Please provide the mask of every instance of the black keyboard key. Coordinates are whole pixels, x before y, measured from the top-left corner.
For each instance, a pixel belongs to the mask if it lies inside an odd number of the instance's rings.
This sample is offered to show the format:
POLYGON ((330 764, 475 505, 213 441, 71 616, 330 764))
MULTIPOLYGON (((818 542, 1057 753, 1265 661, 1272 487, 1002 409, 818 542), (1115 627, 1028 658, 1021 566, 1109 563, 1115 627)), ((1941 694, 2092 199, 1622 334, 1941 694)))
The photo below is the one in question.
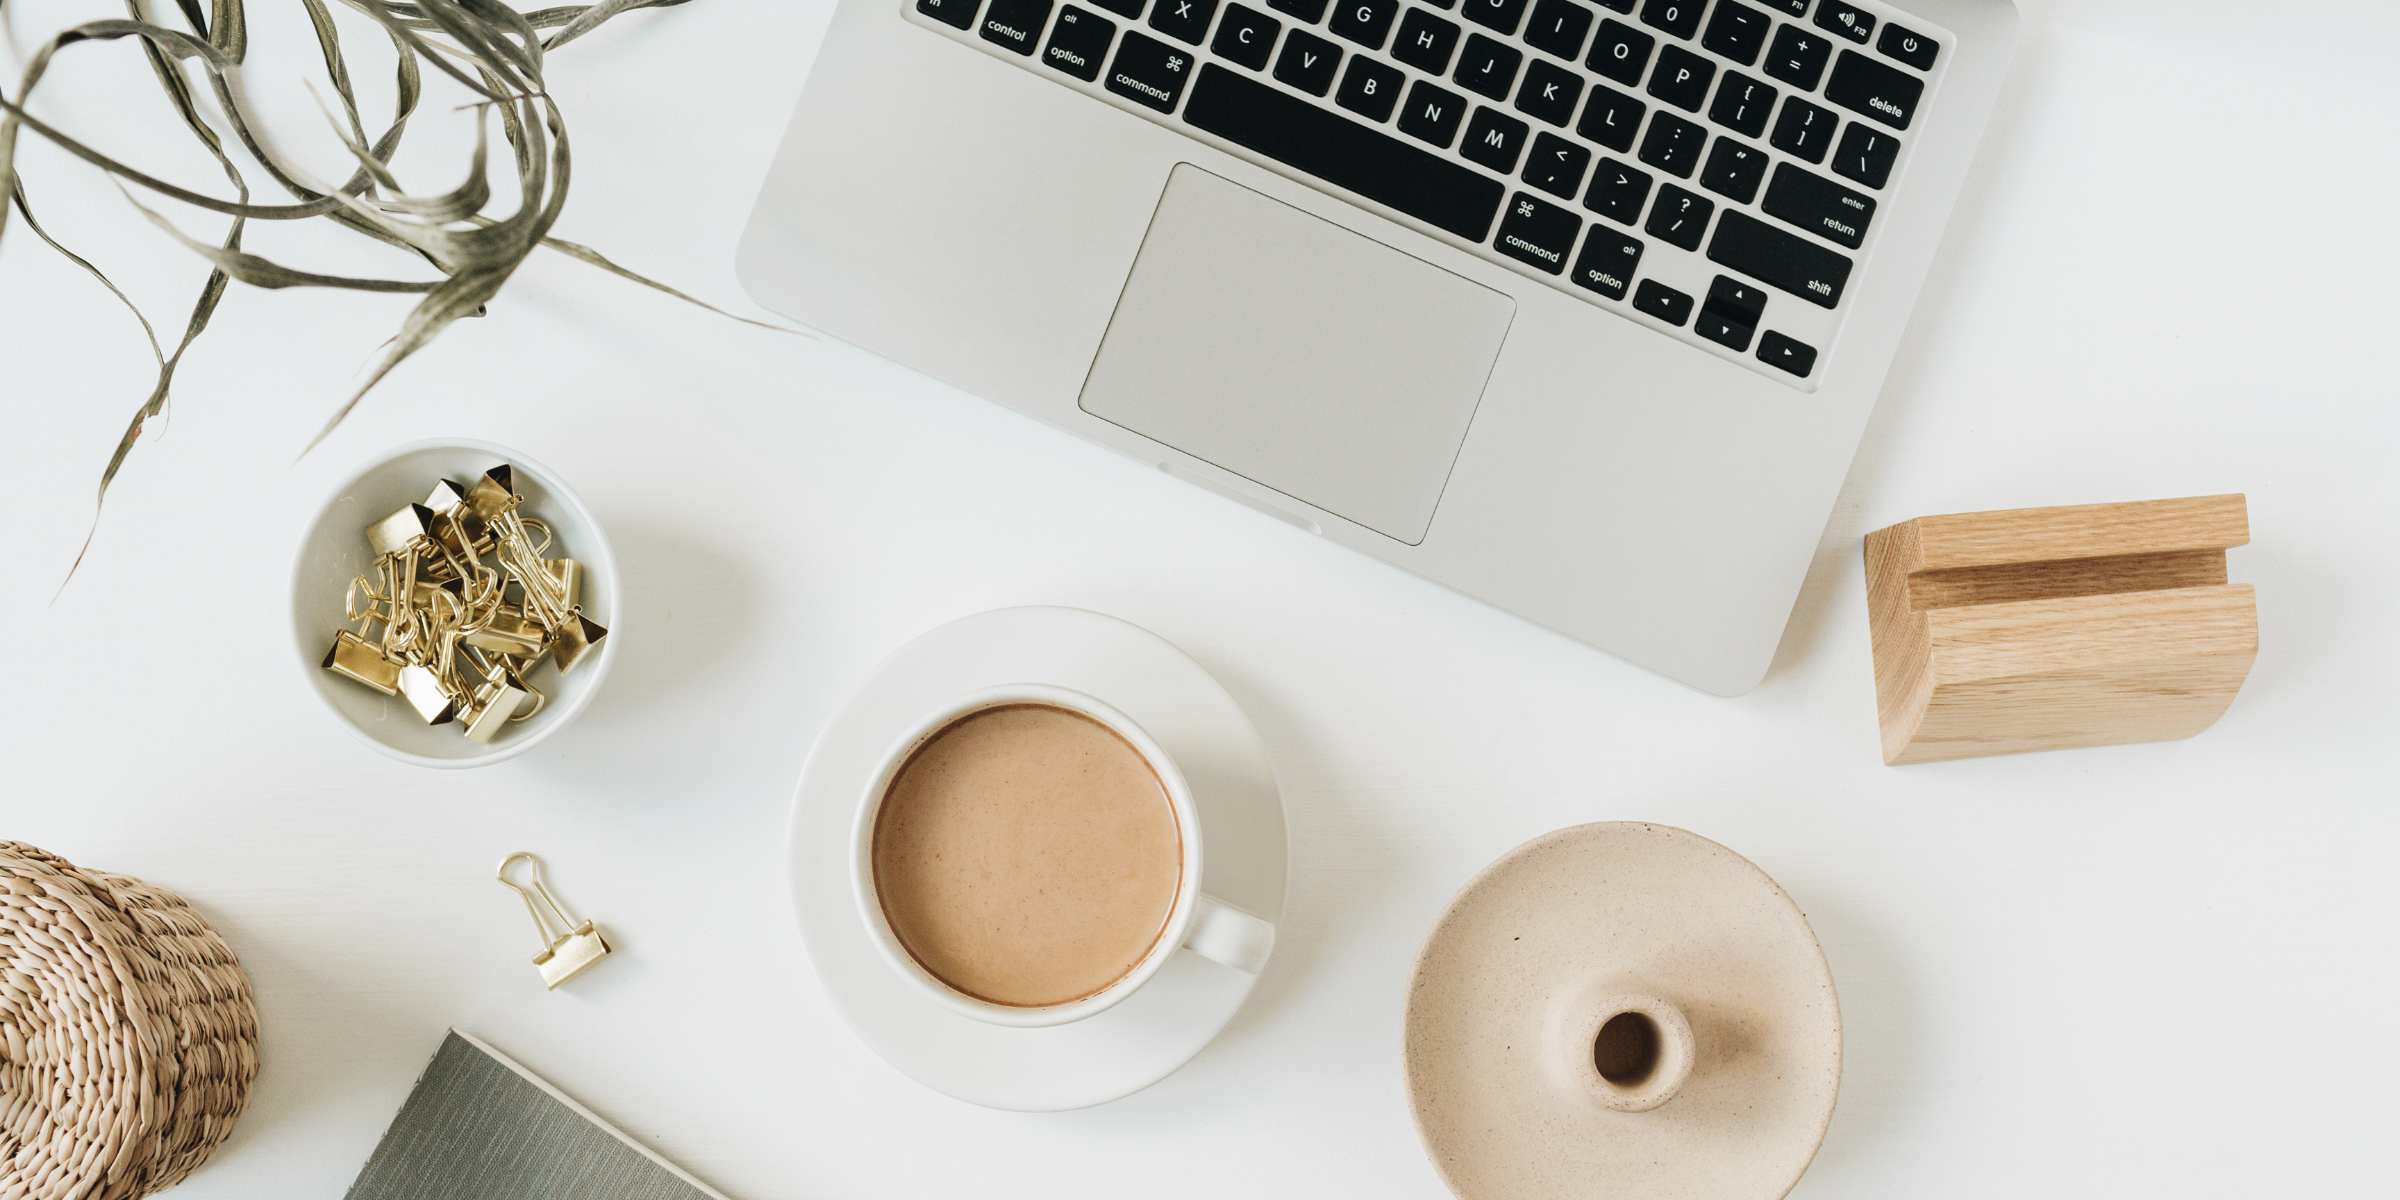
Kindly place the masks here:
POLYGON ((1239 4, 1229 4, 1210 44, 1211 53, 1254 71, 1265 69, 1281 27, 1280 22, 1239 4))
POLYGON ((1877 189, 1883 188, 1888 182, 1900 145, 1897 137, 1853 121, 1845 131, 1833 160, 1833 170, 1838 174, 1877 189))
POLYGON ((1718 276, 1712 282, 1695 329, 1703 337, 1739 352, 1747 351, 1766 304, 1766 294, 1759 288, 1725 276, 1718 276))
POLYGON ((1661 111, 1652 120, 1639 155, 1641 161, 1680 178, 1689 178, 1698 164, 1702 147, 1707 135, 1703 127, 1661 111))
POLYGON ((1815 349, 1780 333, 1770 330, 1765 333, 1760 340, 1757 356, 1761 361, 1805 379, 1811 372, 1817 353, 1815 349))
MULTIPOLYGON (((1151 28, 1194 46, 1202 44, 1218 4, 1218 0, 1155 0, 1147 23, 1151 28)), ((996 5, 1003 0, 992 0, 996 5)))
POLYGON ((1612 20, 1604 20, 1585 64, 1589 69, 1629 87, 1639 86, 1656 43, 1654 37, 1612 20))
MULTIPOLYGON (((976 14, 980 0, 916 0, 916 10, 920 13, 962 30, 974 28, 976 14)), ((1136 12, 1138 16, 1140 0, 1131 0, 1137 5, 1136 12)))
POLYGON ((1406 214, 1474 243, 1485 241, 1507 191, 1499 181, 1214 63, 1203 67, 1184 119, 1195 127, 1406 214))
POLYGON ((1804 91, 1814 91, 1821 79, 1832 49, 1831 43, 1826 37, 1809 32, 1800 26, 1785 24, 1778 29, 1763 68, 1769 76, 1804 91))
POLYGON ((1710 119, 1754 139, 1763 134, 1779 93, 1775 88, 1737 72, 1728 71, 1718 89, 1717 97, 1710 109, 1710 119))
POLYGON ((979 34, 985 40, 1005 47, 1022 55, 1032 55, 1051 14, 1052 0, 991 0, 979 28, 979 34))
POLYGON ((1653 280, 1643 280, 1637 290, 1634 302, 1635 307, 1672 325, 1681 327, 1689 318, 1693 305, 1692 297, 1653 280))
POLYGON ((1462 86, 1492 99, 1503 100, 1508 96, 1523 58, 1523 52, 1479 34, 1470 34, 1452 78, 1462 86))
POLYGON ((1399 10, 1398 0, 1338 0, 1327 26, 1328 30, 1336 35, 1372 49, 1381 49, 1399 10))
POLYGON ((1603 7, 1621 13, 1630 13, 1634 11, 1635 5, 1635 0, 1597 0, 1603 7))
POLYGON ((1585 84, 1582 75, 1537 57, 1528 64, 1514 104, 1517 109, 1553 125, 1563 127, 1572 119, 1585 84))
POLYGON ((1703 306, 1703 311, 1715 313, 1741 324, 1754 326, 1762 317, 1767 297, 1762 289, 1727 276, 1717 276, 1712 282, 1710 290, 1703 306))
POLYGON ((1761 0, 1772 9, 1797 17, 1806 15, 1810 0, 1761 0))
POLYGON ((1827 100, 1896 129, 1907 130, 1923 94, 1924 80, 1853 51, 1844 50, 1837 62, 1824 91, 1827 100))
POLYGON ((1467 125, 1466 135, 1459 152, 1468 159, 1502 174, 1513 173, 1529 137, 1529 125, 1487 107, 1478 107, 1467 125))
POLYGON ((1577 59, 1594 18, 1591 10, 1571 0, 1539 0, 1524 31, 1524 40, 1533 47, 1572 63, 1577 59))
POLYGON ((1323 19, 1329 0, 1268 0, 1269 7, 1305 22, 1313 24, 1323 19))
POLYGON ((1794 96, 1786 100, 1770 141, 1775 148, 1813 164, 1822 162, 1832 141, 1832 134, 1839 121, 1837 114, 1809 103, 1800 97, 1794 96))
POLYGON ((1599 164, 1583 203, 1587 209, 1630 227, 1640 218, 1652 184, 1652 176, 1611 158, 1603 158, 1599 164))
POLYGON ((1769 159, 1763 151, 1732 139, 1718 138, 1699 179, 1703 187, 1741 203, 1749 203, 1756 197, 1758 189, 1766 174, 1769 159))
POLYGON ((1715 206, 1712 201, 1673 185, 1662 185, 1644 228, 1651 235, 1685 250, 1698 251, 1715 206))
POLYGON ((1303 30, 1294 29, 1286 39, 1273 71, 1277 80, 1316 96, 1323 96, 1331 89, 1343 51, 1333 43, 1303 30))
POLYGON ((1554 275, 1562 273, 1568 256, 1572 251, 1582 222, 1570 211, 1519 191, 1512 199, 1495 241, 1495 248, 1509 257, 1528 263, 1554 275))
POLYGON ((1398 37, 1391 49, 1392 56, 1401 62, 1432 75, 1445 74, 1461 33, 1459 25, 1432 16, 1424 10, 1411 7, 1401 22, 1398 37))
POLYGON ((1041 58, 1045 64, 1087 82, 1098 79, 1116 29, 1115 23, 1072 5, 1063 6, 1041 58))
POLYGON ((1710 260, 1828 309, 1838 306, 1853 265, 1849 258, 1736 210, 1725 212, 1707 252, 1710 260))
POLYGON ((1110 91, 1162 112, 1173 112, 1190 77, 1192 57, 1187 51, 1162 43, 1135 31, 1127 31, 1121 40, 1105 86, 1110 91))
POLYGON ((1878 51, 1920 71, 1930 71, 1941 49, 1938 44, 1922 35, 1898 25, 1887 25, 1877 44, 1878 51))
POLYGON ((1860 247, 1877 205, 1875 200, 1787 163, 1777 166, 1774 179, 1761 206, 1767 214, 1853 250, 1860 247))
POLYGON ((1576 129, 1578 135, 1607 148, 1623 152, 1631 151, 1646 109, 1643 102, 1604 87, 1594 87, 1576 129))
POLYGON ((1588 148, 1553 134, 1545 132, 1535 135, 1522 177, 1526 183, 1563 199, 1574 200, 1592 156, 1588 148))
POLYGON ((1733 0, 1719 0, 1702 41, 1703 47, 1746 66, 1754 64, 1767 38, 1772 21, 1767 15, 1733 0))
POLYGON ((1737 352, 1747 351, 1755 332, 1754 325, 1742 323, 1703 307, 1694 326, 1695 330, 1701 337, 1725 346, 1737 352))
POLYGON ((1716 65, 1711 61, 1669 44, 1660 51, 1658 65, 1652 74, 1648 90, 1651 95, 1690 112, 1700 111, 1716 72, 1716 65))
POLYGON ((1504 35, 1511 35, 1515 33, 1526 8, 1527 0, 1465 0, 1460 13, 1464 18, 1504 35))
POLYGON ((1389 119, 1401 94, 1404 76, 1399 70, 1364 56, 1353 56, 1336 97, 1338 105, 1380 123, 1389 119))
POLYGON ((1403 106, 1398 126, 1401 131, 1437 146, 1447 147, 1455 137, 1465 115, 1466 100, 1427 81, 1420 80, 1413 85, 1403 106))
POLYGON ((1624 299, 1642 255, 1644 243, 1604 226, 1593 225, 1569 277, 1576 285, 1617 300, 1624 299))
POLYGON ((1814 23, 1820 28, 1849 39, 1857 44, 1866 45, 1877 19, 1863 10, 1837 0, 1826 0, 1820 5, 1814 23))
POLYGON ((1679 38, 1689 39, 1697 32, 1706 0, 1646 0, 1641 12, 1641 19, 1644 23, 1663 30, 1679 38))

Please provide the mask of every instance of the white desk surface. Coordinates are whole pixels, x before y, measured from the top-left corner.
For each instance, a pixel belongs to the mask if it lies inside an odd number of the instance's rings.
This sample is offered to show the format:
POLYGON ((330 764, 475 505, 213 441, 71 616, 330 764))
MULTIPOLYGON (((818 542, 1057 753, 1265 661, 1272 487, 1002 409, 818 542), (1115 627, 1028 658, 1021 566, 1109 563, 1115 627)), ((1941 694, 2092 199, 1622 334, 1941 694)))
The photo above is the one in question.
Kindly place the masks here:
MULTIPOLYGON (((2395 728, 2400 657, 2400 390, 2395 387, 2400 12, 2385 2, 2028 1, 2019 63, 1774 665, 1755 693, 1717 700, 1592 652, 856 350, 730 324, 554 257, 533 261, 498 303, 393 375, 324 446, 291 462, 409 300, 237 287, 182 370, 171 428, 135 451, 80 575, 50 599, 85 530, 93 481, 148 382, 147 351, 115 302, 14 226, 0 255, 0 765, 0 833, 186 893, 238 949, 258 991, 265 1065, 238 1133, 177 1195, 269 1200, 340 1195, 449 1025, 479 1033, 735 1199, 934 1196, 1441 1196, 1402 1096, 1398 1014, 1413 950, 1439 906, 1483 863, 1544 830, 1603 818, 1660 820, 1718 839, 1771 872, 1808 912, 1837 976, 1848 1036, 1841 1106, 1799 1197, 2385 1195, 2400 1170, 2395 728), (888 649, 954 616, 1027 602, 1082 606, 1132 619, 1184 647, 1232 689, 1264 733, 1286 794, 1294 871, 1282 946, 1250 1004, 1198 1060, 1150 1090, 1094 1110, 1038 1117, 981 1110, 927 1091, 882 1065, 838 1021, 802 953, 786 903, 782 840, 795 777, 819 723, 888 649), (2261 655, 2232 711, 2196 740, 1893 769, 1879 765, 1859 550, 1862 533, 1921 513, 2246 491, 2255 541, 2231 553, 2232 578, 2258 586, 2261 655), (285 570, 310 509, 362 458, 436 434, 513 444, 565 473, 606 523, 627 573, 623 661, 581 722, 516 761, 467 773, 411 769, 354 743, 303 688, 286 636, 285 570), (619 938, 618 958, 558 995, 539 987, 523 910, 488 872, 519 847, 547 855, 560 893, 619 938)), ((575 188, 559 233, 744 313, 731 251, 832 4, 707 0, 630 17, 555 58, 551 80, 575 138, 575 188)), ((203 271, 92 176, 27 136, 23 162, 38 209, 176 332, 203 271)), ((218 179, 154 100, 108 101, 98 82, 144 77, 134 50, 84 46, 63 54, 38 111, 205 188, 218 179)), ((290 5, 254 4, 254 96, 323 151, 290 5)), ((402 270, 381 250, 254 224, 251 249, 355 271, 402 270)), ((15 42, 119 9, 103 0, 16 0, 15 42)), ((416 137, 457 149, 466 119, 429 104, 416 137)), ((416 159, 422 190, 451 187, 459 158, 416 159)), ((385 68, 354 65, 376 112, 385 68)))

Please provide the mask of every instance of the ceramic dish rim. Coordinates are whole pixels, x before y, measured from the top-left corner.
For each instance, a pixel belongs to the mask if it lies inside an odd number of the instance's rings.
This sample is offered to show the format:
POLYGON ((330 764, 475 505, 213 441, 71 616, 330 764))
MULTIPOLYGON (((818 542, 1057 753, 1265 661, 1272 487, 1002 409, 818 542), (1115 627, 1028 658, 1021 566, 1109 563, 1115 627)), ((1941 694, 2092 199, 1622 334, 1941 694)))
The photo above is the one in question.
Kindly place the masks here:
POLYGON ((550 467, 508 447, 473 438, 439 437, 416 440, 389 448, 347 472, 324 496, 298 538, 287 574, 287 616, 291 624, 298 664, 311 693, 339 725, 364 744, 399 761, 434 769, 463 769, 495 764, 525 753, 573 721, 597 695, 612 666, 624 622, 623 606, 615 557, 604 530, 577 493, 550 467), (587 584, 599 583, 608 601, 609 636, 601 640, 597 660, 589 665, 588 683, 554 713, 537 714, 540 725, 503 740, 484 753, 455 758, 437 758, 408 751, 372 736, 336 704, 326 690, 319 658, 308 639, 316 632, 301 629, 297 597, 319 526, 344 493, 367 476, 404 457, 427 450, 465 450, 493 454, 500 461, 535 476, 551 500, 572 512, 591 543, 577 548, 591 574, 587 584))

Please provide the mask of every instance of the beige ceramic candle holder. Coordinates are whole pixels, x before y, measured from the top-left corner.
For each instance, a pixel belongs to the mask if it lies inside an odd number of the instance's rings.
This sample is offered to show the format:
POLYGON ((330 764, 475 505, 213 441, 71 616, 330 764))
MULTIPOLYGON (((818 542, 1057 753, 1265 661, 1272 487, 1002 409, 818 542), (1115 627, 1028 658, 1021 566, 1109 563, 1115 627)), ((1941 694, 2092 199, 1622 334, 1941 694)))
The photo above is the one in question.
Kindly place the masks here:
POLYGON ((2226 549, 2249 541, 2245 498, 2238 494, 2144 502, 1999 511, 1918 518, 1866 535, 1865 565, 1882 745, 1887 765, 2054 749, 2179 739, 2204 731, 2224 713, 2245 679, 2257 652, 2256 600, 2250 585, 2228 585, 2226 549))
POLYGON ((1418 955, 1404 1016, 1406 1073, 1412 1114, 1431 1163, 1462 1200, 1576 1200, 1622 1196, 1657 1200, 1775 1200, 1790 1191, 1813 1157, 1833 1113, 1840 1078, 1841 1024, 1832 978, 1806 918, 1770 877, 1723 846, 1683 830, 1645 823, 1600 823, 1553 831, 1509 852, 1467 884, 1437 920, 1418 955))

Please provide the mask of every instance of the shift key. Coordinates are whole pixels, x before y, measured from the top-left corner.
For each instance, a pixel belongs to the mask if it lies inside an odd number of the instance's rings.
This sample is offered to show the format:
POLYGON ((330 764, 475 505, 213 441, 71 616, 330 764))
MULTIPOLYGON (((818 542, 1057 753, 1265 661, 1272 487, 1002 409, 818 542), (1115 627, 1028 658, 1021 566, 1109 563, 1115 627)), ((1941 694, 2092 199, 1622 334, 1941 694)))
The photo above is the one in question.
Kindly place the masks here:
POLYGON ((1730 208, 1718 220, 1717 230, 1706 254, 1710 260, 1828 309, 1838 306, 1853 266, 1851 259, 1730 208))

